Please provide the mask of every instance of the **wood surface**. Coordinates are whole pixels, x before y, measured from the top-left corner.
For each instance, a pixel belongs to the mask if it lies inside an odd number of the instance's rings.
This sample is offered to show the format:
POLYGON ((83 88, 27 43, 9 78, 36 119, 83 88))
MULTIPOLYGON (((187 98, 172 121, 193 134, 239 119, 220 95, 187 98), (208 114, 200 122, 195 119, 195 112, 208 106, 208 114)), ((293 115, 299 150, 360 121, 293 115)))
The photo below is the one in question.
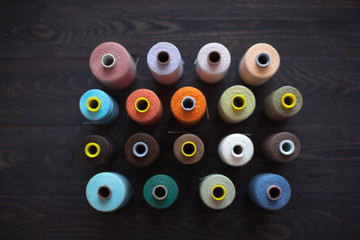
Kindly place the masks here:
POLYGON ((360 107, 360 2, 335 0, 276 1, 272 0, 218 1, 84 1, 2 1, 0 8, 0 239, 189 239, 360 239, 360 107), (237 66, 242 56, 249 47, 258 42, 265 42, 275 46, 281 57, 280 69, 270 81, 261 87, 251 87, 256 97, 257 105, 254 114, 243 123, 232 125, 224 123, 218 115, 216 105, 223 91, 234 84, 243 84, 237 73, 237 66), (99 44, 106 41, 116 41, 125 46, 135 59, 139 58, 136 81, 127 89, 120 91, 107 90, 92 75, 88 64, 91 51, 99 44), (126 207, 115 212, 106 214, 97 212, 86 202, 85 187, 91 176, 102 171, 113 171, 125 174, 133 185, 134 195, 126 207), (252 176, 265 172, 273 172, 285 176, 292 188, 292 198, 284 209, 272 212, 257 207, 248 198, 247 185, 252 176), (160 41, 169 41, 179 48, 185 63, 183 79, 170 87, 157 84, 152 78, 146 64, 146 55, 151 46, 160 41), (208 98, 209 118, 192 127, 181 126, 173 119, 170 109, 170 97, 179 88, 187 85, 199 88, 208 98), (194 62, 199 49, 208 42, 220 42, 228 48, 233 59, 227 77, 217 85, 209 85, 201 82, 196 75, 194 62), (110 126, 83 125, 78 103, 81 94, 92 88, 103 89, 114 97, 120 105, 120 117, 110 126), (126 116, 125 103, 127 96, 137 88, 147 88, 156 92, 164 104, 164 115, 159 124, 152 127, 141 127, 126 116), (263 100, 270 92, 284 85, 292 85, 300 90, 304 99, 303 109, 298 115, 284 122, 275 122, 266 118, 262 109, 263 100), (198 194, 199 179, 211 173, 220 173, 230 177, 237 189, 236 199, 229 208, 219 211, 210 210, 202 203, 198 194), (264 159, 260 151, 262 141, 268 134, 289 130, 301 139, 302 150, 298 159, 288 164, 272 163, 264 159), (242 168, 230 167, 221 162, 217 154, 217 145, 224 136, 236 132, 251 134, 255 147, 255 158, 242 168), (147 179, 158 173, 168 174, 176 180, 180 189, 179 199, 168 209, 156 210, 147 205, 142 196, 142 188, 147 179), (160 158, 153 166, 138 168, 125 161, 123 147, 127 138, 137 132, 147 132, 159 141, 161 148, 160 158), (94 167, 80 161, 78 147, 81 139, 90 134, 100 134, 110 138, 117 146, 115 158, 105 165, 94 167), (194 166, 181 165, 175 158, 172 151, 172 143, 183 132, 195 133, 204 141, 206 151, 203 159, 194 166))

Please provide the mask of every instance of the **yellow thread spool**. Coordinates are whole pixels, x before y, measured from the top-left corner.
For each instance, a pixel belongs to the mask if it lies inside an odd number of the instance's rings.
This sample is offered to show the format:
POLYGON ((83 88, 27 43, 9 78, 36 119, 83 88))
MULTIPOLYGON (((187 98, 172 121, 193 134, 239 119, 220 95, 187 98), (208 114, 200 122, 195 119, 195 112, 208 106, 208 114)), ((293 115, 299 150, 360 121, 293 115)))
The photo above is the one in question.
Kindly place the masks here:
POLYGON ((290 109, 294 107, 296 104, 296 99, 295 95, 290 93, 287 93, 283 95, 281 99, 281 103, 282 107, 287 108, 285 109, 290 109))
POLYGON ((85 152, 86 156, 88 156, 90 158, 94 158, 98 156, 99 156, 101 150, 100 145, 94 142, 92 142, 88 143, 85 147, 85 152), (92 150, 95 149, 95 151, 92 150))
POLYGON ((213 186, 213 188, 211 190, 211 195, 214 200, 221 200, 225 198, 226 194, 226 190, 224 186, 218 184, 218 185, 213 186))
POLYGON ((231 104, 232 102, 232 106, 235 110, 239 110, 243 109, 246 105, 246 99, 243 95, 239 94, 235 95, 232 99, 231 104))
POLYGON ((137 100, 135 102, 135 108, 138 112, 142 113, 147 112, 150 106, 150 102, 148 101, 149 100, 143 97, 139 97, 141 98, 137 98, 137 100))
POLYGON ((183 155, 187 157, 191 157, 195 155, 196 151, 197 151, 196 146, 193 142, 189 141, 188 141, 184 143, 183 142, 181 149, 183 155), (186 153, 186 150, 183 149, 188 145, 191 145, 193 147, 193 151, 190 153, 186 153))
POLYGON ((99 98, 95 97, 91 97, 87 99, 86 105, 87 109, 92 112, 96 112, 99 111, 99 110, 101 106, 101 102, 99 98))

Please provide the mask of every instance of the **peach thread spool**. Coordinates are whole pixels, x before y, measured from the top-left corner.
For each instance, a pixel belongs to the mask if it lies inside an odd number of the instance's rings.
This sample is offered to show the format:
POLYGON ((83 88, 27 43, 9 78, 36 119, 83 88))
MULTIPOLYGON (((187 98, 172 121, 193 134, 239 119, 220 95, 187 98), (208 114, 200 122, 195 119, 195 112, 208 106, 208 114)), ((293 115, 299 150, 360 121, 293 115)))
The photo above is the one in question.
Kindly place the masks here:
POLYGON ((138 89, 130 94, 127 99, 126 104, 126 108, 127 112, 131 119, 138 123, 142 125, 150 125, 154 124, 159 121, 163 113, 163 109, 162 104, 160 100, 156 94, 152 91, 147 89, 138 89))
POLYGON ((205 113, 207 106, 205 97, 201 91, 193 87, 184 87, 176 91, 171 100, 171 109, 173 114, 177 121, 184 125, 193 125, 199 122, 202 118, 205 113))
POLYGON ((267 82, 277 71, 280 65, 280 57, 278 53, 275 48, 268 44, 264 43, 258 43, 249 48, 241 60, 238 68, 241 79, 247 84, 253 86, 259 86, 267 82))
POLYGON ((170 43, 166 42, 159 42, 152 47, 149 51, 147 55, 147 64, 155 80, 159 83, 169 85, 174 83, 178 81, 181 77, 183 73, 183 63, 180 52, 176 46, 170 43))
POLYGON ((201 80, 207 83, 213 84, 219 82, 224 78, 227 73, 230 66, 231 60, 230 52, 228 50, 225 46, 219 43, 208 43, 201 48, 198 54, 196 62, 196 70, 198 75, 201 80))
POLYGON ((133 81, 135 77, 136 73, 136 66, 132 58, 126 49, 121 45, 117 43, 113 42, 106 42, 97 46, 93 51, 90 57, 90 68, 95 77, 103 84, 108 87, 114 89, 123 89, 129 86, 133 81))

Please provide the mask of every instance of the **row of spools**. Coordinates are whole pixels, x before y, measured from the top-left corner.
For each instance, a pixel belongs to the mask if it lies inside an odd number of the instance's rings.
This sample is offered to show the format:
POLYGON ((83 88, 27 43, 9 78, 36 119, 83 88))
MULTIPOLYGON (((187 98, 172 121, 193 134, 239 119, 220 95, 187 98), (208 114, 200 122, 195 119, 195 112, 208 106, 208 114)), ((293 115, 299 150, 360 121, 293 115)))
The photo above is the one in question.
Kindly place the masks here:
MULTIPOLYGON (((115 89, 127 88, 133 81, 136 73, 136 64, 124 47, 117 43, 107 42, 96 47, 90 58, 90 67, 92 72, 105 86, 115 89)), ((100 211, 113 211, 125 205, 132 195, 131 184, 124 175, 111 172, 104 172, 96 175, 89 181, 86 190, 86 195, 91 206, 100 211)), ((246 84, 256 86, 263 84, 275 74, 280 64, 280 58, 276 50, 268 44, 260 43, 253 46, 247 51, 239 64, 239 75, 246 84)), ((275 210, 285 206, 290 199, 291 191, 289 184, 283 177, 275 174, 259 174, 249 182, 249 194, 254 203, 266 209, 275 210)), ((147 56, 147 63, 155 80, 162 84, 173 84, 181 78, 183 71, 183 63, 179 50, 171 43, 161 42, 151 48, 147 56)), ((218 113, 225 122, 236 124, 246 119, 253 113, 256 104, 254 94, 246 86, 236 85, 225 90, 218 102, 218 113)), ((227 73, 231 61, 230 52, 220 43, 210 43, 201 48, 196 59, 196 70, 200 79, 208 83, 215 83, 221 81, 227 73)), ((173 94, 170 105, 174 117, 183 125, 194 125, 202 119, 207 109, 206 99, 201 90, 188 86, 179 89, 173 94)), ((162 118, 163 106, 159 98, 153 91, 146 89, 138 89, 129 95, 126 102, 126 110, 131 119, 142 125, 153 125, 162 118)), ((80 100, 80 111, 92 124, 108 124, 115 120, 119 114, 118 103, 110 96, 97 88, 84 93, 80 100)), ((273 120, 283 120, 298 113, 302 106, 302 96, 295 87, 285 86, 271 93, 264 101, 264 113, 273 120)), ((222 209, 230 205, 235 197, 235 187, 230 179, 220 174, 212 174, 202 179, 199 189, 201 198, 208 207, 215 209, 222 209)), ((174 179, 166 175, 155 175, 144 184, 143 194, 146 201, 155 208, 167 208, 177 199, 179 189, 174 179)), ((242 166, 251 160, 254 150, 253 142, 244 134, 231 134, 223 139, 218 146, 218 153, 223 162, 232 166, 242 166)), ((133 135, 126 141, 124 149, 127 160, 137 166, 146 166, 155 161, 159 155, 160 149, 156 140, 148 134, 138 133, 133 135)), ((269 159, 280 162, 288 162, 294 160, 300 152, 300 141, 295 135, 287 132, 269 135, 264 141, 262 148, 263 152, 269 159)), ((201 139, 193 134, 186 134, 179 137, 173 144, 174 156, 183 164, 194 164, 202 158, 205 148, 201 139)), ((100 164, 108 160, 114 150, 114 146, 105 138, 97 135, 90 135, 84 139, 81 145, 82 158, 88 163, 100 164)))

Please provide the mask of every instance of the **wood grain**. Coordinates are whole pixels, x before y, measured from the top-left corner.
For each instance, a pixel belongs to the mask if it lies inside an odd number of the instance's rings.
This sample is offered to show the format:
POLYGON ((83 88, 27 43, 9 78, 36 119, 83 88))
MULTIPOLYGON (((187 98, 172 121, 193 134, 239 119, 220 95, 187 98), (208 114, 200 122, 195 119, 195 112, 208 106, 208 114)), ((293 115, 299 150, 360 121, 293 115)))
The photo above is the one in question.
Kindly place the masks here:
POLYGON ((360 2, 335 0, 293 1, 280 0, 200 1, 67 1, 30 1, 13 0, 0 2, 0 164, 0 239, 252 239, 360 239, 360 190, 358 186, 360 165, 360 109, 357 105, 360 101, 360 2), (241 124, 231 125, 224 123, 218 115, 216 105, 223 91, 234 84, 243 84, 237 73, 238 63, 247 49, 256 42, 269 42, 279 51, 281 58, 280 70, 264 87, 251 88, 256 97, 257 104, 254 114, 241 124), (118 41, 138 60, 136 81, 128 89, 117 91, 106 89, 91 74, 88 62, 91 51, 103 41, 118 41), (84 191, 88 181, 94 174, 104 171, 120 172, 129 177, 134 189, 134 196, 126 207, 108 215, 97 212, 87 204, 84 191), (274 212, 266 211, 254 205, 247 196, 247 185, 252 176, 263 172, 279 173, 288 180, 292 188, 292 199, 284 209, 274 212), (163 86, 153 80, 146 64, 146 55, 151 46, 160 41, 170 41, 178 47, 185 62, 183 79, 173 86, 163 86), (181 126, 173 119, 170 109, 171 96, 180 86, 195 86, 205 93, 209 108, 209 119, 204 118, 199 125, 189 127, 181 126), (198 51, 204 44, 215 41, 224 44, 231 52, 232 62, 226 78, 217 85, 209 85, 201 82, 196 75, 194 63, 198 51), (79 97, 90 88, 103 89, 115 98, 120 106, 120 117, 110 126, 84 125, 78 106, 79 97), (126 116, 125 102, 128 95, 137 88, 147 88, 156 92, 164 105, 164 117, 153 127, 141 127, 126 116), (300 90, 304 99, 304 107, 298 115, 284 122, 273 122, 264 115, 262 107, 265 97, 274 90, 285 85, 292 85, 300 90), (205 206, 198 195, 199 179, 211 173, 222 173, 234 181, 237 191, 235 201, 229 208, 222 211, 213 211, 205 206), (266 161, 260 151, 262 141, 268 134, 289 130, 300 138, 302 149, 299 158, 287 165, 266 161), (180 194, 174 206, 159 212, 147 205, 142 196, 142 188, 147 179, 158 173, 169 174, 179 183, 180 194), (222 163, 217 154, 217 145, 223 137, 234 132, 247 133, 255 144, 255 154, 250 163, 241 168, 230 167, 222 163), (147 132, 160 142, 161 152, 159 160, 153 165, 143 168, 134 167, 125 159, 123 148, 126 138, 137 132, 147 132), (94 167, 80 161, 78 149, 81 139, 90 134, 98 134, 108 137, 116 146, 115 158, 103 165, 94 167), (203 140, 206 149, 203 159, 191 167, 182 165, 173 156, 172 143, 184 132, 194 133, 203 140))

